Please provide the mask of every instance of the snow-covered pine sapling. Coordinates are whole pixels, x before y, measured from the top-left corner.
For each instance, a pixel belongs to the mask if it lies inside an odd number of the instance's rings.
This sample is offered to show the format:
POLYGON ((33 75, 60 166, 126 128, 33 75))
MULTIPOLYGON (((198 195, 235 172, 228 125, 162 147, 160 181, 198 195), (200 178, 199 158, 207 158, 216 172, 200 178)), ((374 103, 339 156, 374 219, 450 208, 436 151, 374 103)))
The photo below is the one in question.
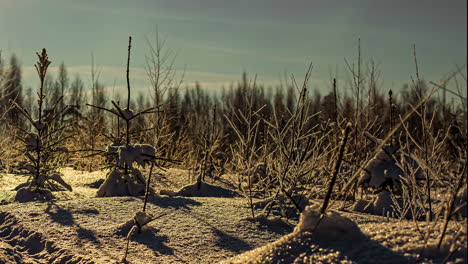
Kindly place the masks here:
POLYGON ((19 201, 44 200, 51 199, 52 195, 51 190, 59 190, 63 187, 72 192, 72 187, 63 180, 59 168, 59 164, 67 150, 62 144, 66 138, 64 135, 65 125, 53 126, 67 107, 66 106, 62 109, 58 109, 59 103, 63 98, 59 98, 50 111, 44 111, 43 104, 46 97, 44 93, 44 81, 48 67, 52 63, 48 59, 46 49, 42 49, 41 54, 37 53, 39 60, 35 66, 39 76, 40 82, 40 89, 38 93, 38 116, 35 120, 32 115, 23 107, 12 101, 11 102, 26 118, 32 126, 32 131, 26 131, 19 128, 23 133, 21 139, 25 145, 24 152, 27 159, 27 164, 25 168, 29 177, 27 182, 18 186, 15 200, 19 201))
POLYGON ((114 108, 108 109, 103 107, 87 104, 89 106, 106 111, 116 116, 124 121, 125 130, 124 134, 124 138, 120 138, 120 133, 111 145, 109 145, 104 153, 106 156, 110 171, 105 181, 100 187, 97 193, 97 197, 122 196, 137 196, 145 194, 145 187, 147 183, 140 170, 134 165, 139 165, 144 168, 146 164, 151 163, 156 165, 156 152, 153 146, 145 144, 131 144, 132 135, 136 134, 139 131, 131 131, 131 121, 143 114, 154 113, 156 106, 136 113, 130 108, 130 94, 129 70, 131 43, 131 36, 129 38, 127 68, 127 89, 128 87, 127 108, 122 108, 118 103, 111 101, 114 108))

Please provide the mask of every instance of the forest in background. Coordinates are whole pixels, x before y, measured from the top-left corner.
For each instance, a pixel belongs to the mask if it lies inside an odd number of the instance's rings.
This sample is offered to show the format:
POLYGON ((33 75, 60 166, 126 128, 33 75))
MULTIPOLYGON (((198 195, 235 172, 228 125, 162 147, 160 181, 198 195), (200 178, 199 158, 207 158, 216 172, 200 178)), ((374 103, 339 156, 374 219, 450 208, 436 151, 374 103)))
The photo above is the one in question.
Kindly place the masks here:
MULTIPOLYGON (((306 142, 288 143, 297 131, 296 120, 300 111, 302 121, 299 133, 314 137, 314 152, 327 154, 320 166, 331 166, 341 132, 347 122, 353 123, 353 142, 350 157, 345 160, 349 166, 357 167, 372 155, 375 146, 363 135, 367 132, 378 138, 384 138, 406 113, 417 112, 406 119, 391 140, 397 140, 404 149, 427 161, 436 154, 449 165, 460 160, 467 129, 467 101, 462 92, 466 89, 466 77, 462 68, 458 68, 440 84, 430 83, 420 80, 415 52, 415 72, 411 83, 393 91, 380 87, 380 70, 374 61, 362 62, 360 55, 355 63, 346 61, 349 79, 344 83, 337 83, 336 79, 331 76, 329 87, 320 90, 308 90, 308 79, 313 77, 313 64, 310 65, 303 84, 299 76, 294 76, 275 87, 268 87, 256 82, 256 77, 243 73, 241 80, 226 87, 220 88, 221 92, 216 94, 206 90, 197 83, 194 88, 183 85, 183 73, 175 71, 174 60, 166 51, 163 42, 156 42, 147 58, 146 69, 149 82, 147 93, 141 92, 129 99, 130 107, 135 111, 153 107, 158 111, 149 115, 140 115, 130 128, 131 137, 156 148, 158 157, 178 162, 161 165, 191 168, 211 167, 210 170, 239 172, 248 170, 256 163, 273 160, 286 153, 278 147, 278 140, 295 148, 301 148, 306 142), (417 109, 413 108, 434 88, 439 89, 417 109), (448 155, 440 155, 441 146, 448 155)), ((88 104, 100 107, 110 107, 112 102, 126 101, 119 92, 115 93, 99 81, 99 71, 92 62, 90 83, 86 85, 79 75, 69 76, 66 65, 62 62, 56 75, 47 74, 44 81, 45 98, 43 104, 44 113, 49 113, 53 116, 59 115, 53 122, 53 127, 67 127, 63 129, 70 154, 62 165, 90 171, 101 169, 104 161, 95 152, 104 149, 106 145, 122 142, 125 132, 119 119, 88 104)), ((0 55, 0 125, 3 135, 0 145, 1 164, 3 169, 10 171, 22 161, 22 149, 17 147, 19 133, 27 133, 32 128, 14 104, 21 106, 34 117, 38 115, 36 90, 30 87, 24 88, 20 66, 15 54, 11 55, 8 65, 0 55)))

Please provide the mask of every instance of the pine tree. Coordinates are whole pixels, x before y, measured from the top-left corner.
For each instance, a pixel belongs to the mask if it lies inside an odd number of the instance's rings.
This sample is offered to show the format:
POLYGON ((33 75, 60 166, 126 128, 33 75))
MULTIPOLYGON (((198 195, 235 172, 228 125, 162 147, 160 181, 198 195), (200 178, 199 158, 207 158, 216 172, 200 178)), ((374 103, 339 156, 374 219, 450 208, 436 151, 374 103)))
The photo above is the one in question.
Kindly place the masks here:
MULTIPOLYGON (((4 83, 6 80, 6 75, 4 71, 2 54, 0 49, 0 120, 2 120, 6 111, 7 107, 7 103, 8 101, 4 98, 5 94, 4 87, 4 83)), ((0 125, 4 125, 2 124, 0 123, 0 125)))
MULTIPOLYGON (((9 102, 10 100, 21 106, 23 105, 22 85, 21 76, 21 69, 15 54, 12 54, 10 61, 10 67, 6 75, 6 79, 4 89, 3 88, 4 94, 4 102, 9 102)), ((23 122, 22 121, 22 116, 19 110, 13 107, 6 115, 7 121, 16 127, 22 127, 23 122)))
MULTIPOLYGON (((69 89, 69 80, 67 75, 67 71, 64 63, 62 62, 59 67, 59 69, 56 81, 57 88, 61 99, 59 101, 58 105, 58 109, 64 109, 65 107, 65 95, 66 93, 69 89)), ((60 123, 63 123, 64 119, 64 115, 62 114, 60 119, 60 123)))
POLYGON ((84 86, 83 82, 80 78, 79 75, 76 75, 73 81, 70 86, 71 96, 69 96, 68 104, 69 106, 69 111, 67 111, 67 115, 71 116, 69 117, 73 119, 83 115, 82 114, 83 107, 85 100, 85 96, 83 92, 84 86))

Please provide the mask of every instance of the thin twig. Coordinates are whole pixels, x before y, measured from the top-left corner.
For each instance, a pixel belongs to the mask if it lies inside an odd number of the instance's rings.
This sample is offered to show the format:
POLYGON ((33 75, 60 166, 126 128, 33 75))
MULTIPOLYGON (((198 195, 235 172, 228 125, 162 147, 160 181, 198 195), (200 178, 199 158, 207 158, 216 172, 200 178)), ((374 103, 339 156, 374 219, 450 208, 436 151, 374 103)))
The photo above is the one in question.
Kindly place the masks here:
POLYGON ((129 37, 128 51, 127 66, 126 76, 127 82, 127 88, 128 92, 127 105, 127 109, 130 109, 130 85, 129 72, 130 58, 131 44, 132 38, 130 35, 129 37))
POLYGON ((143 212, 145 212, 147 202, 149 194, 150 185, 151 181, 151 177, 154 165, 154 162, 151 162, 151 164, 150 171, 148 176, 146 189, 144 203, 143 208, 143 212))

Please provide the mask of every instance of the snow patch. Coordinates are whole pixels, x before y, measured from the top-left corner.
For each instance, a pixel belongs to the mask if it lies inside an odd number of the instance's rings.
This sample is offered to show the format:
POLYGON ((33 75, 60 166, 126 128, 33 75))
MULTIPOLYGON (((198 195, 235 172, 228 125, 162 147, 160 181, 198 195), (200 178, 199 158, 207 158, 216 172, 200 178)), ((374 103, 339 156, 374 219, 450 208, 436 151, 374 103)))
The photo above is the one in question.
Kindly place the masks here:
POLYGON ((362 233, 356 223, 334 211, 329 211, 322 217, 320 213, 320 209, 318 205, 307 206, 300 216, 300 221, 294 230, 295 233, 306 232, 313 232, 313 236, 318 239, 346 239, 354 237, 361 237, 362 233), (320 222, 317 227, 318 220, 320 222))
POLYGON ((155 157, 155 149, 151 145, 143 144, 136 144, 134 145, 123 145, 117 147, 117 152, 119 157, 118 164, 123 167, 126 163, 130 168, 133 168, 133 163, 136 162, 139 166, 145 167, 145 164, 155 157))
POLYGON ((135 184, 129 176, 122 173, 117 169, 115 169, 109 174, 107 178, 98 190, 97 195, 99 197, 125 196, 140 196, 145 194, 145 184, 135 184))

